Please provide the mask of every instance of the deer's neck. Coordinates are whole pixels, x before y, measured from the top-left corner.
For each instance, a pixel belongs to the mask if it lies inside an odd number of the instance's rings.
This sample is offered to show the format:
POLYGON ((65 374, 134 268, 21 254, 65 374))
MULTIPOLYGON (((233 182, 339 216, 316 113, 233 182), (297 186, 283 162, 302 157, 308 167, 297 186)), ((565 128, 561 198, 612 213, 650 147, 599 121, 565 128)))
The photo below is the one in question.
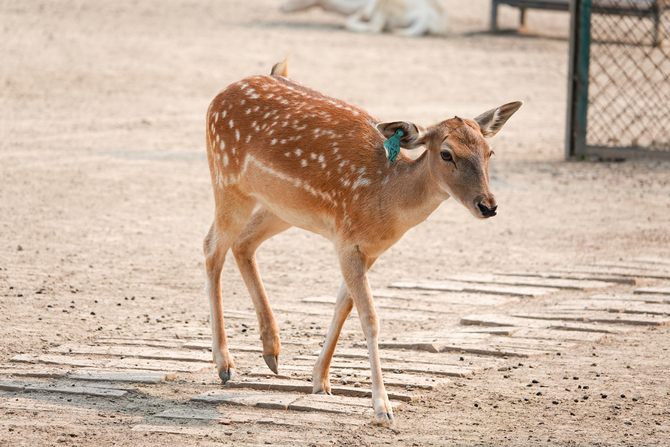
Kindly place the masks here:
POLYGON ((448 194, 440 189, 430 173, 428 152, 426 152, 416 160, 409 160, 405 158, 399 158, 390 171, 388 182, 384 186, 386 199, 396 208, 397 222, 403 232, 424 221, 436 210, 440 203, 449 198, 448 194))

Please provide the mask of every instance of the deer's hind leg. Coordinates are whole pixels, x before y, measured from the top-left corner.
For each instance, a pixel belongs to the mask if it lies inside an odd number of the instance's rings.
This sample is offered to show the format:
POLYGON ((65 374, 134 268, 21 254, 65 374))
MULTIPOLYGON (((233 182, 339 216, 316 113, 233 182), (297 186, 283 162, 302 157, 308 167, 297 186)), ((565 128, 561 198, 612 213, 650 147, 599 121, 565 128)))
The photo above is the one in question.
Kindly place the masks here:
POLYGON ((216 191, 216 202, 215 219, 204 241, 204 250, 206 261, 206 292, 209 298, 210 306, 210 316, 212 332, 212 349, 213 359, 216 364, 219 377, 224 383, 233 378, 235 366, 227 346, 224 325, 221 280, 221 274, 226 255, 230 248, 252 213, 255 203, 254 199, 229 192, 216 191))
POLYGON ((342 328, 354 306, 353 300, 348 290, 345 282, 343 280, 336 301, 334 315, 324 343, 313 370, 313 393, 318 394, 331 394, 331 387, 329 377, 329 372, 330 366, 342 328))
POLYGON ((268 299, 266 291, 263 285, 255 255, 257 248, 267 239, 288 229, 292 226, 266 208, 262 207, 255 211, 234 243, 232 249, 240 271, 252 299, 258 318, 263 348, 263 358, 270 369, 276 374, 278 373, 278 358, 280 351, 279 329, 268 299))

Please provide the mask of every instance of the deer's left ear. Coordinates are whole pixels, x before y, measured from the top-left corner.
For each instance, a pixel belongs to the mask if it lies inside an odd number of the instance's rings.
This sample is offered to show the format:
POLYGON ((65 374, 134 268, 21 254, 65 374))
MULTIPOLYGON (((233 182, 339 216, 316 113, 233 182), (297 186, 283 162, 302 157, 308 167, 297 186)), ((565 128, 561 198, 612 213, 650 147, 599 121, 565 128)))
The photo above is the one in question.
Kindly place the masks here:
POLYGON ((410 122, 402 121, 397 122, 381 123, 377 124, 377 128, 384 137, 388 139, 394 136, 395 132, 399 129, 404 133, 400 140, 399 146, 406 149, 413 149, 425 144, 426 129, 425 129, 410 122))
POLYGON ((503 126, 510 117, 523 105, 523 101, 515 101, 517 102, 512 102, 486 112, 473 119, 477 122, 480 128, 482 135, 487 138, 493 137, 503 126))

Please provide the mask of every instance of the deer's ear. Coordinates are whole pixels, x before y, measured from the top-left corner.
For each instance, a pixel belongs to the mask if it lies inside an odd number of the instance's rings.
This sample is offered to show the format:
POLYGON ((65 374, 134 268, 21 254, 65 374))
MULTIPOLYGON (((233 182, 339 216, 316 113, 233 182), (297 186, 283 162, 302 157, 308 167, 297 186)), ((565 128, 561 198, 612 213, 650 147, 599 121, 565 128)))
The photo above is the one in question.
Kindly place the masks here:
POLYGON ((398 122, 381 123, 377 124, 377 128, 384 137, 388 139, 392 137, 399 128, 404 133, 399 142, 400 147, 407 149, 413 149, 425 144, 426 129, 425 129, 410 122, 404 121, 396 121, 398 122))
POLYGON ((510 117, 523 105, 523 101, 515 101, 517 102, 512 102, 486 112, 473 119, 477 122, 480 128, 482 135, 487 138, 493 137, 503 126, 510 117))

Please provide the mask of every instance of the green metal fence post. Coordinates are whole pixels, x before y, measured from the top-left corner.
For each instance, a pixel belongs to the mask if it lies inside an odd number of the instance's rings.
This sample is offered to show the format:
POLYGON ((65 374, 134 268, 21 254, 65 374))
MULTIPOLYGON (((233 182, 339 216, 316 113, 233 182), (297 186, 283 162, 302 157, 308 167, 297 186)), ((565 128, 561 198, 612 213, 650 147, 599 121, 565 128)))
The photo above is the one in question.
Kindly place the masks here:
POLYGON ((588 99, 589 62, 590 53, 591 9, 592 4, 591 0, 573 0, 570 6, 571 18, 570 49, 567 120, 566 133, 566 159, 586 153, 586 134, 588 99))

